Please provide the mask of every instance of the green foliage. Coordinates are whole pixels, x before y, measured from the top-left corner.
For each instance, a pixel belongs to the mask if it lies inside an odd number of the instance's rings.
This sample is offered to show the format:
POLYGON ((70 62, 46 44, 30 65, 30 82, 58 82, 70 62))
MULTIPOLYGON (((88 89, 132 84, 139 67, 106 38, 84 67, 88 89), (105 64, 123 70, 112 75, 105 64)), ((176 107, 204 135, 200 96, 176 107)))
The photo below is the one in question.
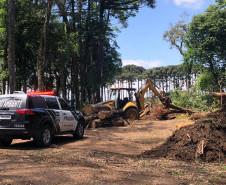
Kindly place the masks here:
MULTIPOLYGON (((90 97, 98 99, 98 95, 101 87, 113 83, 114 75, 118 74, 121 69, 121 62, 120 55, 117 50, 118 46, 115 39, 116 32, 120 30, 111 23, 117 21, 126 27, 128 19, 136 15, 140 8, 144 6, 154 8, 155 0, 141 0, 137 1, 133 0, 97 1, 88 1, 80 0, 76 1, 66 0, 55 0, 50 16, 47 27, 43 29, 46 18, 46 13, 48 2, 47 0, 38 1, 24 0, 17 0, 15 3, 16 14, 15 29, 15 60, 17 89, 19 90, 28 88, 37 89, 38 84, 38 74, 44 74, 44 85, 46 89, 52 88, 57 90, 58 94, 72 94, 73 98, 76 96, 77 100, 90 101, 90 97), (41 68, 44 71, 37 73, 38 61, 39 53, 45 54, 45 62, 41 68), (43 36, 46 30, 47 36, 43 36)), ((4 79, 4 83, 7 76, 7 61, 8 55, 7 51, 8 5, 6 0, 0 0, 0 50, 1 70, 0 81, 4 79)))
POLYGON ((226 42, 226 1, 224 0, 216 0, 216 4, 212 5, 206 10, 204 14, 200 14, 193 17, 192 21, 189 25, 186 41, 187 52, 186 55, 190 60, 194 62, 202 65, 208 68, 209 72, 211 73, 214 80, 215 85, 217 85, 219 80, 221 80, 221 75, 225 76, 226 60, 225 44, 226 42))
POLYGON ((3 60, 0 59, 0 81, 8 77, 8 71, 6 70, 2 67, 3 65, 3 60))
POLYGON ((187 92, 183 92, 178 89, 174 89, 176 90, 170 92, 170 96, 172 100, 173 104, 177 105, 178 106, 191 109, 195 111, 209 111, 211 108, 212 104, 214 104, 214 101, 212 96, 210 95, 202 95, 200 92, 196 91, 193 90, 193 91, 189 93, 187 92))
POLYGON ((214 91, 217 89, 214 79, 213 74, 208 72, 206 72, 201 74, 200 73, 198 80, 198 88, 200 88, 200 90, 205 91, 213 92, 214 91))

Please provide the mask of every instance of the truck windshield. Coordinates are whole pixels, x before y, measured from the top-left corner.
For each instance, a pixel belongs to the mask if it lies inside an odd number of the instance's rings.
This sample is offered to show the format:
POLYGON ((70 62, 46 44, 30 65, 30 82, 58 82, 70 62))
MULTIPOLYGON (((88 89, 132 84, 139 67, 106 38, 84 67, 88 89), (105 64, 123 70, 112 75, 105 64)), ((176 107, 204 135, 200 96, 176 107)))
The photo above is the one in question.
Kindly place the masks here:
POLYGON ((13 97, 7 96, 9 97, 0 97, 0 110, 14 110, 24 108, 26 107, 26 98, 24 97, 13 97))

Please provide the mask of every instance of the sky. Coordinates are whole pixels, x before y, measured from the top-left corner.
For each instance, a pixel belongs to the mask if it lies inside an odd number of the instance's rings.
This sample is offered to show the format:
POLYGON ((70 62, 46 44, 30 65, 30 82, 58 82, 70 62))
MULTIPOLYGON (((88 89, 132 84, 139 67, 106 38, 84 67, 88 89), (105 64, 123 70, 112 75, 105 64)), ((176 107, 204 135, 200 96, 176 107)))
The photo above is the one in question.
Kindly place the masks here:
POLYGON ((210 4, 215 4, 215 0, 156 0, 156 8, 153 9, 149 8, 142 8, 137 14, 135 18, 129 18, 127 28, 120 28, 121 32, 119 33, 116 40, 120 48, 118 51, 121 55, 123 66, 130 64, 134 64, 138 66, 141 66, 147 69, 160 66, 177 65, 182 63, 182 57, 177 49, 170 49, 170 44, 163 40, 163 35, 165 31, 169 29, 170 23, 174 24, 179 21, 181 16, 186 12, 189 16, 189 20, 191 20, 193 16, 204 12, 208 8, 210 4))

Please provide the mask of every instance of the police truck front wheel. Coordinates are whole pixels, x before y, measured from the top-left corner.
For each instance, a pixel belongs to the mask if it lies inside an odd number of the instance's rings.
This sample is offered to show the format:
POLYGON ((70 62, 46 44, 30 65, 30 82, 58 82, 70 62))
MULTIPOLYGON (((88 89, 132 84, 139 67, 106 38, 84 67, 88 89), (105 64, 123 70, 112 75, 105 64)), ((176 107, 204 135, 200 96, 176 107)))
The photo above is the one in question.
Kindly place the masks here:
POLYGON ((73 138, 76 139, 82 139, 84 134, 84 128, 85 130, 84 125, 85 125, 83 121, 78 121, 78 124, 76 129, 73 134, 73 138))

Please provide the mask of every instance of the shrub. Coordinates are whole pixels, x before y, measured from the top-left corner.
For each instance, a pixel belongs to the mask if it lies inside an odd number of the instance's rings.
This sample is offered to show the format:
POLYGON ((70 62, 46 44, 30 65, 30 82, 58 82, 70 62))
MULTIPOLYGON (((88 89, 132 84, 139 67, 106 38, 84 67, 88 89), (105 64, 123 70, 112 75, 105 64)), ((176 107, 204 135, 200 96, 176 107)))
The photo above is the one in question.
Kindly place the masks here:
POLYGON ((202 95, 200 92, 192 90, 191 92, 185 92, 178 90, 180 89, 176 89, 170 92, 170 96, 172 100, 172 103, 178 106, 194 110, 195 111, 208 111, 214 108, 216 108, 216 103, 211 95, 202 95))

